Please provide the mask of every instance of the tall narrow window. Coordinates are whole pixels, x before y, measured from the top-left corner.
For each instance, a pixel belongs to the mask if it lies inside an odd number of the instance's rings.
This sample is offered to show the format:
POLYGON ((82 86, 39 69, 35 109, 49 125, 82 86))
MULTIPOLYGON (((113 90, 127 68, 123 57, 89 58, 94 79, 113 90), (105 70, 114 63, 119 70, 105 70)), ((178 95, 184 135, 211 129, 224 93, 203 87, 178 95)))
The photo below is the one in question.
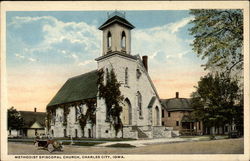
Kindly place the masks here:
POLYGON ((75 129, 75 138, 78 138, 78 131, 79 130, 75 129))
POLYGON ((67 132, 65 128, 64 131, 64 137, 67 137, 67 132))
POLYGON ((139 114, 139 116, 142 117, 142 97, 139 91, 137 93, 137 99, 139 114))
POLYGON ((52 125, 55 125, 56 117, 56 111, 54 110, 52 110, 52 125))
POLYGON ((162 109, 162 118, 164 118, 164 109, 162 109))
POLYGON ((75 122, 77 122, 78 118, 78 109, 76 105, 75 107, 75 122))
POLYGON ((125 71, 125 85, 128 85, 128 68, 126 66, 125 71))
POLYGON ((112 42, 111 36, 112 37, 110 32, 108 32, 107 39, 107 47, 110 48, 111 48, 112 42))
POLYGON ((156 106, 155 111, 155 118, 156 124, 154 124, 158 126, 160 123, 160 112, 158 106, 156 106))
POLYGON ((124 31, 122 32, 121 41, 121 48, 125 48, 126 46, 126 36, 124 31))

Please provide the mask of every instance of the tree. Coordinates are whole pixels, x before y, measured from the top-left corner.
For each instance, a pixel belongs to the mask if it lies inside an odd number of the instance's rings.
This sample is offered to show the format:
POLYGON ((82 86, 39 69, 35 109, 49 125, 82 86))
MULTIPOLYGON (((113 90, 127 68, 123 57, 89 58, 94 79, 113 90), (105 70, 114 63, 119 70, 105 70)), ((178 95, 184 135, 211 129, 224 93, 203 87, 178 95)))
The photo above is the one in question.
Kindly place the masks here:
POLYGON ((14 129, 18 130, 21 129, 24 124, 24 121, 22 117, 18 111, 13 107, 12 106, 9 110, 8 108, 8 129, 14 129))
POLYGON ((238 85, 238 80, 230 78, 227 74, 219 73, 209 74, 201 78, 198 83, 198 87, 196 87, 196 91, 192 94, 191 104, 194 109, 193 116, 198 120, 202 120, 205 126, 209 128, 214 126, 215 127, 221 127, 227 124, 232 125, 232 123, 236 123, 239 127, 242 126, 243 128, 243 105, 241 99, 243 98, 241 94, 242 94, 238 85))
POLYGON ((98 85, 99 87, 99 96, 100 98, 104 98, 107 109, 108 114, 108 117, 111 117, 111 120, 109 120, 113 125, 117 135, 120 129, 121 130, 123 125, 121 120, 120 115, 122 111, 122 106, 121 106, 123 99, 124 99, 122 94, 121 93, 120 89, 119 89, 121 85, 118 81, 115 74, 113 69, 111 69, 111 71, 106 73, 106 84, 104 84, 104 82, 103 78, 104 74, 103 70, 100 70, 99 73, 98 85))
POLYGON ((190 14, 194 16, 194 18, 190 23, 194 25, 189 30, 190 34, 194 36, 194 40, 192 44, 194 51, 203 59, 207 59, 207 63, 204 65, 206 69, 210 69, 214 70, 216 69, 223 70, 229 74, 232 70, 241 71, 243 68, 243 55, 242 51, 243 41, 243 15, 242 10, 238 9, 222 10, 214 10, 198 9, 190 10, 190 14))

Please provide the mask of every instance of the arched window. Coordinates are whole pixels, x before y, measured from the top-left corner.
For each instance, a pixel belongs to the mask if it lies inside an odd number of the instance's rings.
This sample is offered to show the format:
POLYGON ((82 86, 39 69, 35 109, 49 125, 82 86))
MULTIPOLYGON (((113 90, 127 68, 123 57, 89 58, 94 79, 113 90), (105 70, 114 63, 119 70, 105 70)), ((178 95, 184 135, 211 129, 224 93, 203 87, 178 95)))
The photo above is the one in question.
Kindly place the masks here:
POLYGON ((125 85, 128 85, 128 67, 126 67, 125 70, 125 85))
POLYGON ((140 118, 142 118, 142 97, 139 91, 137 93, 137 101, 139 113, 140 118))
POLYGON ((107 37, 107 47, 110 48, 111 48, 112 42, 111 36, 112 37, 110 32, 109 30, 107 37))
POLYGON ((155 111, 155 125, 158 125, 156 126, 160 125, 160 118, 159 114, 160 112, 158 106, 156 106, 155 111))
POLYGON ((126 36, 124 31, 123 30, 121 37, 121 48, 125 48, 126 46, 126 36))
POLYGON ((52 137, 54 137, 54 132, 55 131, 51 130, 52 137))

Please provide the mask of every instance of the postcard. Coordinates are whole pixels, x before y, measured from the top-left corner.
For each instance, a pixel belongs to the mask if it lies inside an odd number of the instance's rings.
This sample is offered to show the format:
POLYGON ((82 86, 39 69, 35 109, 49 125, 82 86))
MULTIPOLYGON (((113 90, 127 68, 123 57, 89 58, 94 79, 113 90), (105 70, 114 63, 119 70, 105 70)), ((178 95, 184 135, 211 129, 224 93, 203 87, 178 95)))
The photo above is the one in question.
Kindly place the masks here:
POLYGON ((20 160, 228 160, 236 160, 245 161, 249 160, 249 15, 248 2, 240 1, 235 2, 225 1, 155 1, 133 1, 41 2, 1 2, 1 140, 1 160, 7 161, 20 160))

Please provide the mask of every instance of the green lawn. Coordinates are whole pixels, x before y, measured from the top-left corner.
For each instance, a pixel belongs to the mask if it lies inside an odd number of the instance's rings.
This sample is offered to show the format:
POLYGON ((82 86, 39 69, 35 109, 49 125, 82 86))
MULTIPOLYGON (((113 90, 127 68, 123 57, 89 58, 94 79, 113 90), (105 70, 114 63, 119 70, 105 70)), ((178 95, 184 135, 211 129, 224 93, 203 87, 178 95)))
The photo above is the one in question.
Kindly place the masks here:
POLYGON ((136 146, 128 144, 122 143, 116 143, 118 144, 109 145, 105 147, 112 147, 125 148, 131 148, 136 147, 136 146))

